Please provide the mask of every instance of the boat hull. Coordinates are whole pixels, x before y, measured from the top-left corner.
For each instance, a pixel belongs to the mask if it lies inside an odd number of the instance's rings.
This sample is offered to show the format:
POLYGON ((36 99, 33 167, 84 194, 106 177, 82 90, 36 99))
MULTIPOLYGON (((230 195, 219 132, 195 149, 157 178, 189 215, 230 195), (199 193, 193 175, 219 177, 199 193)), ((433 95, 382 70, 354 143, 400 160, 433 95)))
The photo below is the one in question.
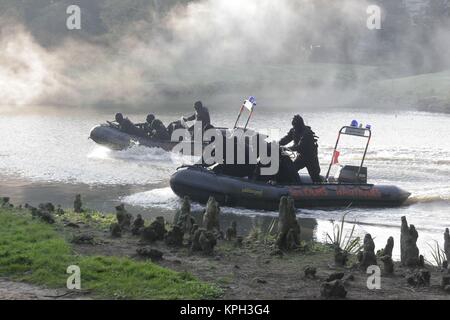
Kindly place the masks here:
MULTIPOLYGON (((146 138, 132 135, 122 132, 117 129, 107 125, 98 125, 91 130, 90 137, 96 143, 107 147, 114 150, 123 150, 133 146, 138 145, 147 147, 152 148, 160 148, 166 151, 172 151, 180 143, 176 142, 159 140, 146 138)), ((182 142, 189 145, 193 145, 193 143, 189 141, 190 142, 182 142)), ((194 150, 192 146, 191 150, 194 150)))
POLYGON ((180 197, 188 196, 191 200, 202 203, 206 203, 210 196, 214 196, 221 205, 235 207, 263 210, 278 210, 280 198, 284 196, 290 196, 294 199, 297 208, 327 208, 331 207, 338 208, 350 206, 363 207, 395 207, 400 206, 410 197, 409 193, 395 186, 362 184, 319 184, 289 185, 274 185, 216 174, 203 168, 195 167, 189 167, 178 170, 171 178, 170 184, 173 191, 180 197))

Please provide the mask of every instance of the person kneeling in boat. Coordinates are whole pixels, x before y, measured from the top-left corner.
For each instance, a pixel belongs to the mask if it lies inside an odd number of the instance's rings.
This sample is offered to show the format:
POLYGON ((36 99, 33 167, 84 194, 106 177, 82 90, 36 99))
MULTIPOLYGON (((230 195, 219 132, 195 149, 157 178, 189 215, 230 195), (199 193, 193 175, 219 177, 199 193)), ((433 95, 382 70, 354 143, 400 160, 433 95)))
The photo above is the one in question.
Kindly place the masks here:
POLYGON ((318 150, 317 137, 310 127, 305 125, 303 118, 299 115, 296 115, 293 120, 292 123, 293 128, 289 131, 287 135, 279 141, 280 146, 285 146, 292 142, 294 144, 288 149, 298 153, 298 155, 294 162, 294 168, 298 171, 306 167, 311 178, 314 183, 321 183, 322 179, 320 175, 320 166, 318 158, 318 150))
POLYGON ((147 136, 153 139, 160 140, 170 140, 170 136, 167 129, 161 120, 155 118, 154 114, 149 114, 146 119, 146 123, 141 124, 137 125, 139 126, 143 129, 147 136))
MULTIPOLYGON (((202 101, 198 101, 194 103, 194 108, 195 112, 192 116, 183 118, 183 120, 187 122, 190 121, 201 122, 203 131, 207 130, 211 127, 211 123, 209 111, 206 107, 204 107, 202 101)), ((195 123, 194 126, 190 127, 188 130, 192 132, 194 129, 195 123)))
MULTIPOLYGON (((263 181, 274 185, 277 184, 282 184, 280 185, 289 184, 298 185, 302 184, 298 171, 295 167, 293 162, 289 154, 285 152, 284 148, 278 147, 279 157, 279 167, 277 173, 271 176, 265 176, 261 175, 261 169, 264 167, 269 167, 271 164, 262 165, 260 162, 257 166, 253 176, 253 180, 263 181)), ((267 156, 272 158, 272 143, 267 143, 267 156)))
POLYGON ((115 117, 115 120, 118 125, 119 130, 123 132, 128 134, 142 137, 145 136, 145 132, 134 124, 128 118, 124 118, 124 117, 121 113, 117 113, 115 117))

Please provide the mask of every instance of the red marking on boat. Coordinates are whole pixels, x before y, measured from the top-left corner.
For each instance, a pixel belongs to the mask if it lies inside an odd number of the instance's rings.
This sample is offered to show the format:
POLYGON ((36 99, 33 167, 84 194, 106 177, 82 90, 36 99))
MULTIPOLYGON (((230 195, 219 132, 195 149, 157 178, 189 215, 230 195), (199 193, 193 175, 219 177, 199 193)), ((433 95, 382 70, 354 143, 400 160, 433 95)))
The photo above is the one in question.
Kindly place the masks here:
POLYGON ((381 191, 376 188, 365 189, 358 187, 338 186, 336 191, 336 195, 342 197, 347 197, 372 198, 381 198, 382 196, 381 191))
POLYGON ((328 192, 326 188, 324 187, 315 188, 305 187, 293 187, 295 188, 290 188, 289 191, 290 195, 295 199, 297 199, 307 197, 319 198, 328 196, 328 192))

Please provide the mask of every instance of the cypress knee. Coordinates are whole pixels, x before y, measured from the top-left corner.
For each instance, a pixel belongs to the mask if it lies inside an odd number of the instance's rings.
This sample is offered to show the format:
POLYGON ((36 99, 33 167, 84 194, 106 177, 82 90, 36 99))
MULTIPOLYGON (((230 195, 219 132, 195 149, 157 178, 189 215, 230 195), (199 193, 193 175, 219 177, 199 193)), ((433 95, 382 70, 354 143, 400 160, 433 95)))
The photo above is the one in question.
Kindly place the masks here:
POLYGON ((408 226, 407 222, 406 217, 402 217, 401 234, 401 238, 400 242, 401 248, 401 262, 403 266, 410 267, 416 267, 420 265, 419 252, 417 245, 418 233, 413 225, 408 226))
POLYGON ((278 232, 277 241, 277 245, 280 249, 285 250, 290 250, 295 248, 300 245, 300 227, 296 218, 294 200, 290 197, 282 197, 280 201, 279 212, 278 232))

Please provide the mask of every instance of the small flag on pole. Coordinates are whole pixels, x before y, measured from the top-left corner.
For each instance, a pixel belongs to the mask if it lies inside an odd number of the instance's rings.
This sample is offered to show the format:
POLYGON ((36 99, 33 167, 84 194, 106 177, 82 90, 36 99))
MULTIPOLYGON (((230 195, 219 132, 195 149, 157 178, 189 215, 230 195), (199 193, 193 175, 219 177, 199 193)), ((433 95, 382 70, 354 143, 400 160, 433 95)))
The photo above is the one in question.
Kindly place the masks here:
POLYGON ((339 158, 341 154, 339 151, 335 150, 333 155, 332 164, 332 165, 339 164, 339 158))
POLYGON ((253 110, 256 105, 256 98, 252 96, 253 97, 248 97, 250 98, 244 101, 244 105, 242 105, 250 111, 254 111, 253 110))

